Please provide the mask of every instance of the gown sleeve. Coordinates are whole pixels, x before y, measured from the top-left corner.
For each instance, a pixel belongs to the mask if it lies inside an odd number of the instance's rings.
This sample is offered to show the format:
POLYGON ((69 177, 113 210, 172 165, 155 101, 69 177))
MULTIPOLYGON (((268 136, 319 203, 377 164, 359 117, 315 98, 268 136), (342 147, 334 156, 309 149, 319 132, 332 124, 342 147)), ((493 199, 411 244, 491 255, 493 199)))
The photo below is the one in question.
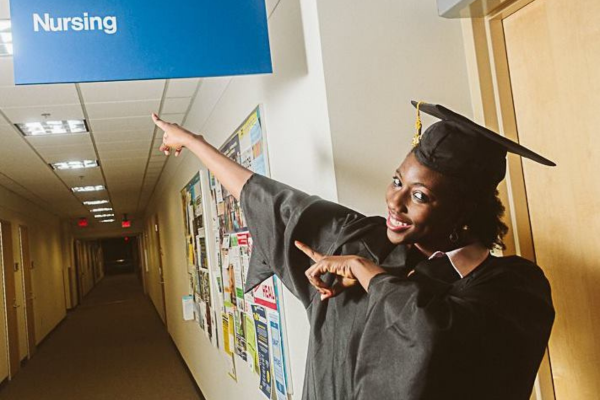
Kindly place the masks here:
MULTIPOLYGON (((529 399, 537 371, 545 350, 554 317, 549 285, 540 268, 524 260, 507 266, 490 265, 483 274, 465 277, 460 283, 457 276, 452 276, 452 267, 447 257, 419 263, 408 279, 381 274, 373 278, 369 286, 366 328, 361 341, 355 378, 357 398, 394 398, 410 400, 464 398, 507 399, 529 399)), ((491 255, 486 262, 499 264, 491 255)))
POLYGON ((294 246, 294 241, 299 240, 322 254, 331 254, 337 246, 336 242, 345 225, 364 216, 345 207, 308 194, 281 183, 255 173, 245 184, 241 193, 241 204, 252 239, 252 253, 245 288, 246 293, 273 275, 278 276, 287 288, 308 307, 316 291, 309 283, 303 272, 310 267, 310 260, 294 246))

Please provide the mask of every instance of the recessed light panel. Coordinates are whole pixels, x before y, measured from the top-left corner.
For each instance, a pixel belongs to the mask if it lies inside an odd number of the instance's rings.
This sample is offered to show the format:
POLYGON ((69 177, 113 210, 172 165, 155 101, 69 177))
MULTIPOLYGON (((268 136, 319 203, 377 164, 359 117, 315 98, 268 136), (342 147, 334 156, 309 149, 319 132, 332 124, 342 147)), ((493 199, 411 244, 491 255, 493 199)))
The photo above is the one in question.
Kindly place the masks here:
POLYGON ((95 208, 97 209, 92 209, 91 211, 92 213, 103 212, 113 211, 113 208, 95 208))
POLYGON ((109 218, 114 217, 114 214, 97 214, 99 215, 94 215, 95 218, 109 218))
POLYGON ((73 187, 71 190, 74 192, 78 193, 83 192, 87 192, 100 191, 105 190, 104 186, 102 185, 97 185, 95 186, 89 186, 77 187, 73 187))
POLYGON ((107 200, 95 200, 91 201, 86 201, 82 204, 87 205, 98 205, 107 204, 110 202, 107 200))
POLYGON ((104 223, 110 223, 115 222, 115 219, 105 219, 107 220, 102 220, 99 222, 104 223))
POLYGON ((84 160, 82 161, 72 161, 53 163, 50 165, 56 170, 63 170, 78 169, 91 168, 98 167, 98 163, 97 160, 84 160))
POLYGON ((13 56, 13 42, 11 28, 11 20, 0 20, 0 56, 13 56))
POLYGON ((73 134, 85 133, 88 132, 87 124, 85 120, 59 120, 55 121, 47 121, 37 122, 19 123, 15 124, 24 136, 58 135, 73 134))

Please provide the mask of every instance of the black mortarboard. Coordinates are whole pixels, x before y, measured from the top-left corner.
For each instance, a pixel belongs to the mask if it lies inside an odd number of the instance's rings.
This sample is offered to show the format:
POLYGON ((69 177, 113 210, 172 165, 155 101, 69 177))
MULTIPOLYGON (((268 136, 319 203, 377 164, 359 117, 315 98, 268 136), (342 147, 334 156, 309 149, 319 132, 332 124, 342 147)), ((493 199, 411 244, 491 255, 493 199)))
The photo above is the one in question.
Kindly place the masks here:
POLYGON ((514 153, 548 166, 556 166, 553 162, 514 142, 440 105, 414 102, 411 103, 417 108, 417 132, 413 140, 414 154, 422 164, 445 175, 453 176, 481 186, 494 190, 506 174, 506 152, 514 153), (420 110, 441 120, 429 126, 425 132, 421 134, 420 110))

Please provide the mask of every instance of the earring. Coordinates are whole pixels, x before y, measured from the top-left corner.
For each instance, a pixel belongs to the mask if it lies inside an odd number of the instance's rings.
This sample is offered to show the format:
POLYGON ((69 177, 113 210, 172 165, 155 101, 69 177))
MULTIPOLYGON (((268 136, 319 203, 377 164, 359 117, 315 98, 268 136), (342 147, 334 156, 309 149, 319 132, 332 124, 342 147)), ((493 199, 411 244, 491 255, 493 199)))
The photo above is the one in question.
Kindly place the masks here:
POLYGON ((455 227, 449 237, 449 239, 453 244, 457 243, 459 239, 459 235, 456 228, 455 227))

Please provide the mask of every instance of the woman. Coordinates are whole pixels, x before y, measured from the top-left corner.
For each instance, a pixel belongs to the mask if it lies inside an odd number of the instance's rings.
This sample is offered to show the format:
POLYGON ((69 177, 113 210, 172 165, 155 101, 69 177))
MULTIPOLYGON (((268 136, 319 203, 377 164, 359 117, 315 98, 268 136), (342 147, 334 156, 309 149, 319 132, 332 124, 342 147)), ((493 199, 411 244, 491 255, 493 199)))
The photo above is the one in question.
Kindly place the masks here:
POLYGON ((417 108, 417 130, 413 149, 395 172, 386 194, 389 218, 367 217, 344 207, 307 194, 251 172, 233 162, 198 136, 154 116, 155 123, 165 131, 161 151, 179 153, 185 147, 192 151, 240 202, 255 242, 247 282, 247 291, 275 273, 306 308, 311 327, 303 399, 317 400, 336 399, 528 399, 546 346, 554 316, 548 283, 538 266, 519 257, 493 257, 488 250, 500 245, 507 228, 500 220, 503 210, 495 188, 505 175, 507 150, 550 166, 552 162, 439 105, 413 103, 417 108), (441 119, 421 135, 419 110, 441 119))

